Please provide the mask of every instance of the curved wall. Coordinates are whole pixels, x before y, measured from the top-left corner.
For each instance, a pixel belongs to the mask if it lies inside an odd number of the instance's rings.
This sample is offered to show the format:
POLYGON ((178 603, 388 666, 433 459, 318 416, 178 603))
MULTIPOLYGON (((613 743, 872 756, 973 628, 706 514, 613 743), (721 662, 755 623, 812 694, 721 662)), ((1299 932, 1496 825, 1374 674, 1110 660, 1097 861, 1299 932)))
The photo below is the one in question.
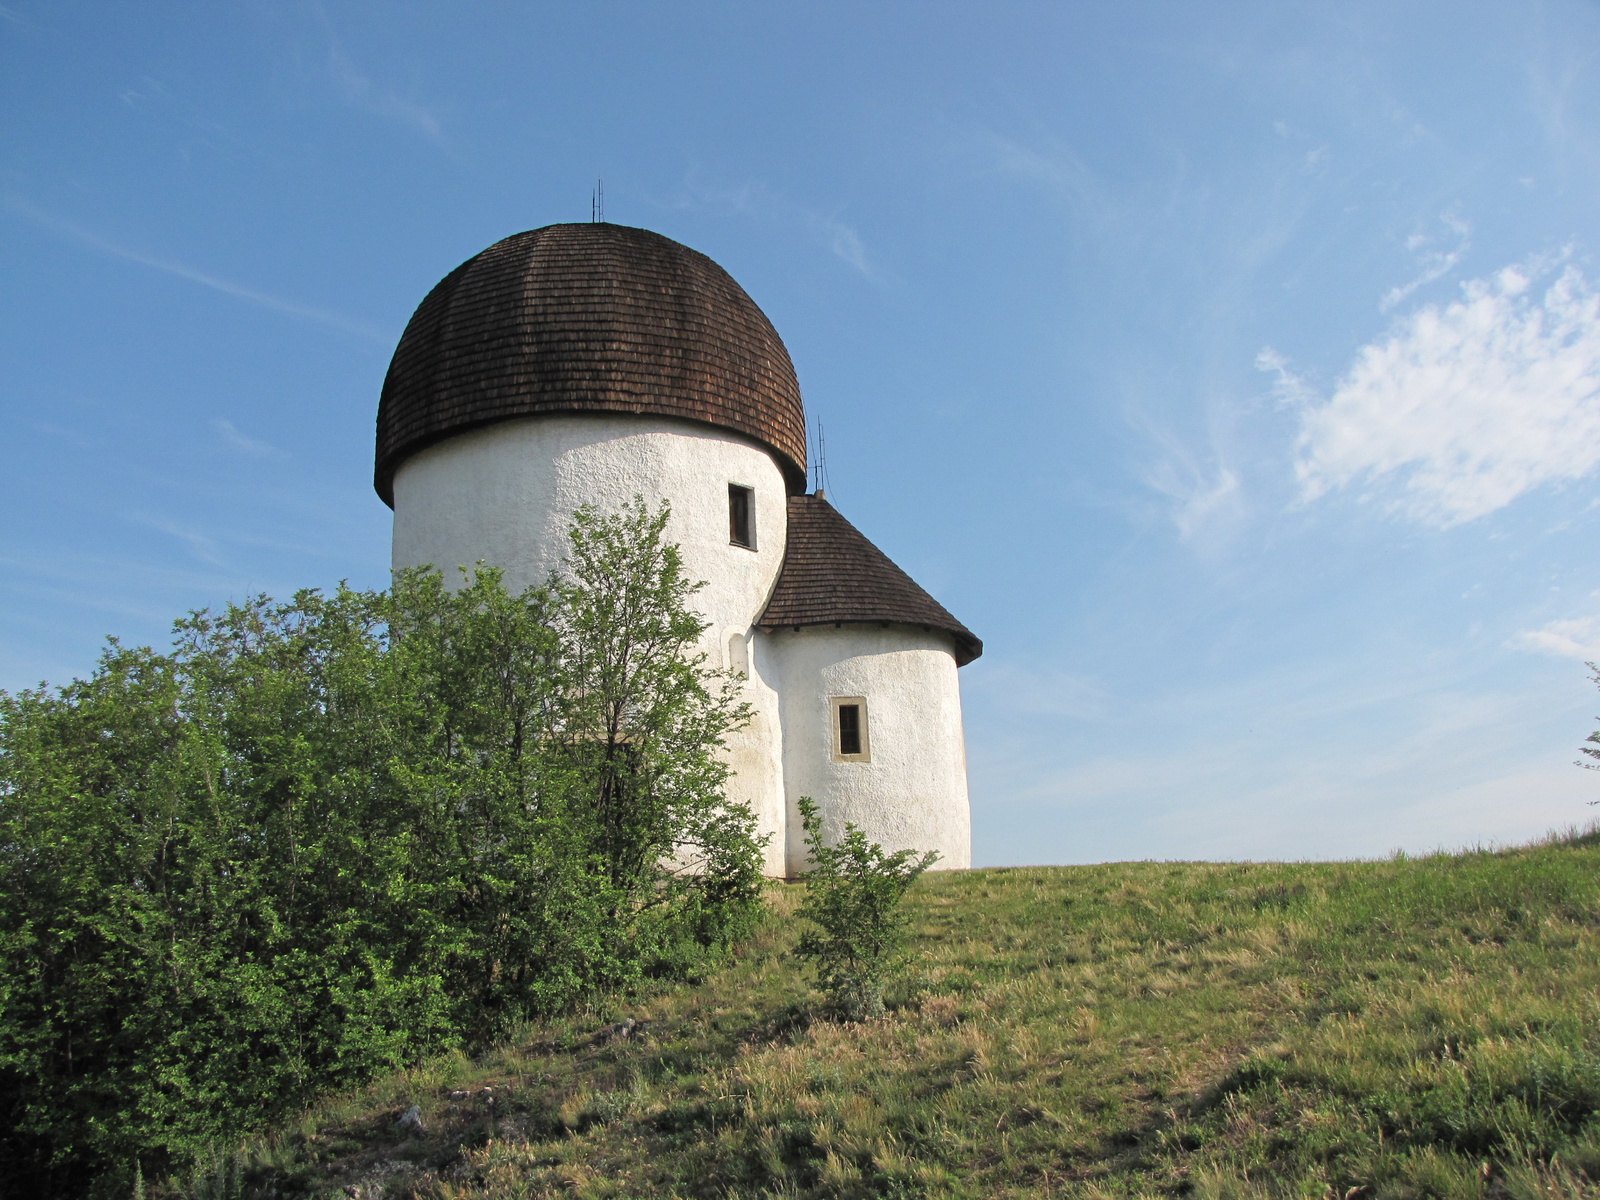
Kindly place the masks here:
POLYGON ((761 832, 775 834, 768 846, 768 874, 785 871, 782 751, 775 676, 762 670, 761 656, 744 650, 781 569, 786 535, 787 491, 783 474, 768 452, 732 433, 653 416, 588 414, 515 419, 472 430, 429 447, 403 462, 394 479, 393 566, 434 565, 456 582, 457 567, 482 561, 505 569, 507 586, 515 592, 544 580, 564 559, 573 512, 586 502, 612 512, 641 494, 652 507, 664 498, 672 505, 667 537, 680 546, 688 576, 707 583, 690 602, 710 624, 702 643, 714 666, 748 670, 747 698, 756 710, 751 723, 730 739, 730 796, 751 806, 761 832), (752 487, 755 501, 755 550, 729 544, 728 485, 752 487))
POLYGON ((794 876, 805 870, 805 850, 795 801, 805 795, 817 802, 829 842, 842 835, 847 820, 889 850, 939 851, 938 870, 970 867, 970 819, 959 684, 950 636, 906 626, 843 625, 765 632, 755 645, 758 671, 781 680, 784 786, 791 800, 787 832, 787 875, 794 876), (868 761, 835 761, 833 698, 863 698, 866 706, 868 761))

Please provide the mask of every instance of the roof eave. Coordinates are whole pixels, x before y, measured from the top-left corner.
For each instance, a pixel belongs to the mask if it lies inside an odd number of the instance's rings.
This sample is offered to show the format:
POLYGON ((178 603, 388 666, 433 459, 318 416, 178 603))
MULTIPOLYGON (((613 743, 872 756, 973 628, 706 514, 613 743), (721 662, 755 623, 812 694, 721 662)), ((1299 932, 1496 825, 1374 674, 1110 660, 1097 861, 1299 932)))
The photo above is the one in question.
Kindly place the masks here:
POLYGON ((529 413, 510 413, 460 425, 417 438, 379 459, 374 475, 374 489, 391 511, 394 507, 393 486, 395 477, 406 461, 429 448, 458 436, 511 421, 534 420, 548 416, 639 416, 662 420, 675 420, 743 438, 769 454, 782 472, 789 495, 804 494, 807 480, 805 468, 777 447, 746 432, 713 422, 680 416, 664 416, 641 407, 630 409, 619 405, 615 407, 579 407, 543 408, 529 413))
POLYGON ((824 628, 830 626, 896 626, 940 633, 950 638, 953 644, 952 653, 958 668, 966 665, 983 654, 983 641, 964 629, 960 630, 900 619, 862 616, 806 620, 795 622, 773 622, 763 618, 755 627, 771 634, 810 628, 824 628))

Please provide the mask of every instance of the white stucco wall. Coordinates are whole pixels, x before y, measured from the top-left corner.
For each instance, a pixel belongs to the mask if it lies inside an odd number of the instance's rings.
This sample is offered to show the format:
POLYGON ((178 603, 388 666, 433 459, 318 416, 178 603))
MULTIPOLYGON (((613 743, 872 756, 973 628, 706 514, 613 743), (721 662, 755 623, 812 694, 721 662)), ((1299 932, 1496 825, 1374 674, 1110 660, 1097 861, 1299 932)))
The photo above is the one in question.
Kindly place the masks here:
POLYGON ((888 849, 938 850, 937 870, 970 867, 970 817, 958 673, 948 635, 903 626, 845 625, 762 633, 754 646, 757 669, 780 681, 784 782, 788 797, 787 866, 790 876, 805 870, 804 849, 796 802, 807 795, 818 804, 830 842, 842 834, 847 820, 888 849), (870 762, 835 762, 831 697, 861 697, 866 701, 870 762))
POLYGON ((587 414, 579 416, 543 416, 504 422, 462 434, 423 450, 402 464, 394 480, 393 564, 396 568, 431 564, 458 580, 457 567, 481 561, 504 568, 508 587, 516 591, 545 580, 565 555, 572 515, 585 502, 613 512, 639 494, 652 506, 665 498, 673 509, 666 536, 680 546, 689 578, 707 581, 692 603, 710 624, 702 643, 714 666, 748 669, 747 697, 756 710, 752 723, 730 740, 731 795, 755 811, 761 832, 773 834, 766 866, 769 874, 785 873, 785 809, 776 677, 762 670, 759 654, 741 656, 735 636, 749 640, 753 623, 764 609, 781 567, 786 536, 787 492, 783 476, 768 452, 732 433, 652 416, 587 414), (755 503, 755 550, 729 544, 728 484, 753 488, 755 503))

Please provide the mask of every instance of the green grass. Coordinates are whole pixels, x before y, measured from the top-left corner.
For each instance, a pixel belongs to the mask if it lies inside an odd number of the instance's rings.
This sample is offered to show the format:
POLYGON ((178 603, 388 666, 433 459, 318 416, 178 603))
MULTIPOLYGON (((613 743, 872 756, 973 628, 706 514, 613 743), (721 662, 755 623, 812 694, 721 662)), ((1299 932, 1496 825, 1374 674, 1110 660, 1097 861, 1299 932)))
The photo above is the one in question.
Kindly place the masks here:
POLYGON ((447 1057, 328 1103, 241 1156, 242 1180, 194 1180, 188 1194, 486 1197, 819 1197, 1188 1196, 1205 1197, 1600 1196, 1600 1058, 1600 834, 1517 850, 1333 864, 1126 864, 929 874, 911 893, 917 959, 885 1019, 851 1026, 826 1019, 790 955, 796 888, 774 888, 772 921, 739 961, 702 983, 539 1026, 479 1062, 447 1057), (637 1037, 597 1043, 596 1031, 627 1014, 644 1023, 637 1037), (394 1122, 412 1103, 421 1106, 426 1136, 406 1140, 394 1122))

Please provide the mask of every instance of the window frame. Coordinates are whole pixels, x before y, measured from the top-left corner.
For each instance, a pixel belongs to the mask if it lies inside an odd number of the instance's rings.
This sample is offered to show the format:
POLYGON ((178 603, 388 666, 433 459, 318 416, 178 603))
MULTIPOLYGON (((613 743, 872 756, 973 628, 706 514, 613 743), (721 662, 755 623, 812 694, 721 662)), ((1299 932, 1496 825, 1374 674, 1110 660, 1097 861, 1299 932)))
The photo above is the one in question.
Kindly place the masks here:
POLYGON ((840 763, 871 763, 871 745, 869 731, 869 716, 866 698, 861 696, 839 696, 829 698, 830 734, 832 761, 840 763), (842 734, 840 710, 845 707, 855 707, 858 712, 860 747, 859 753, 845 754, 842 747, 842 734))
POLYGON ((729 545, 749 550, 753 552, 757 550, 755 487, 729 482, 728 487, 729 521, 729 545), (742 497, 744 508, 744 525, 748 540, 740 540, 736 535, 738 531, 735 516, 735 503, 737 497, 742 497))

